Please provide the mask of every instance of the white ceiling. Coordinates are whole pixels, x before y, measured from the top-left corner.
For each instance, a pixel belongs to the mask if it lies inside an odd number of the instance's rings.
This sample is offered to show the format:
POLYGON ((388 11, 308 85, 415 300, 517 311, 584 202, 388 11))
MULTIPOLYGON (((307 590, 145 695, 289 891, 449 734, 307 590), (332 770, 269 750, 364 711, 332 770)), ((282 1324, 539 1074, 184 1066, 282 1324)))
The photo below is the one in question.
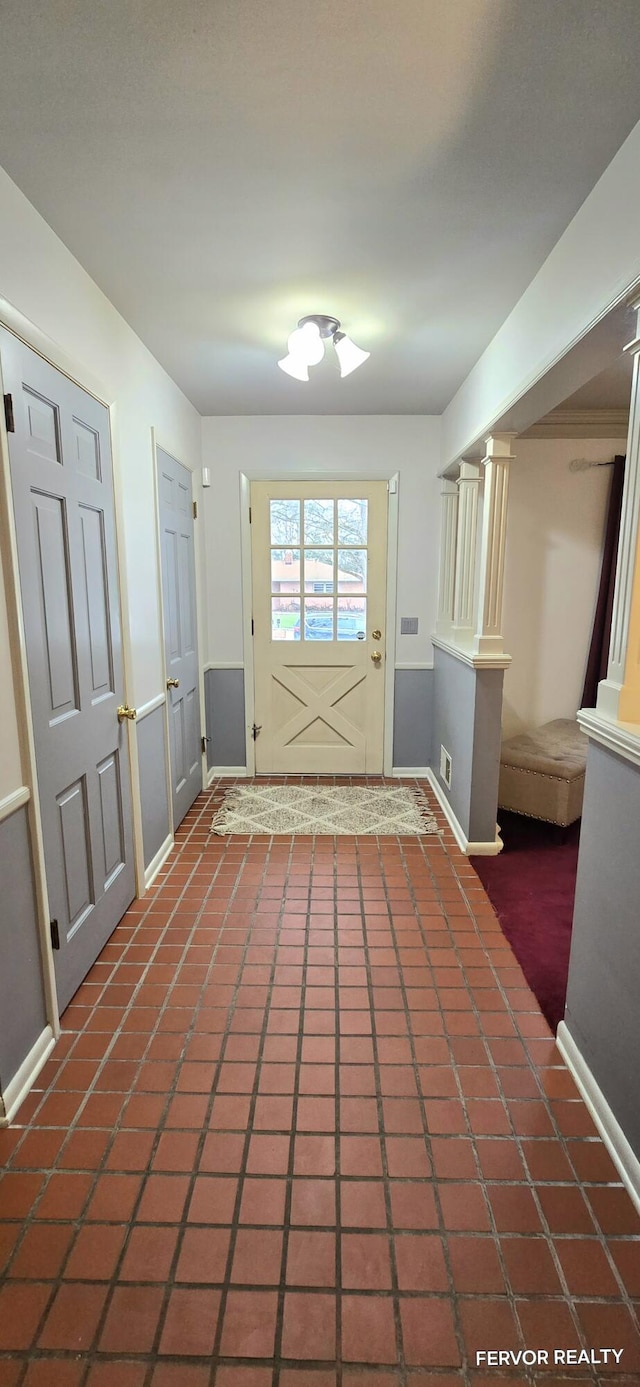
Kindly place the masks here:
POLYGON ((203 414, 441 412, 640 115, 640 2, 631 0, 307 0, 1 0, 0 161, 203 414), (275 365, 300 314, 333 313, 372 358, 343 382, 328 356, 306 386, 283 375, 275 365))

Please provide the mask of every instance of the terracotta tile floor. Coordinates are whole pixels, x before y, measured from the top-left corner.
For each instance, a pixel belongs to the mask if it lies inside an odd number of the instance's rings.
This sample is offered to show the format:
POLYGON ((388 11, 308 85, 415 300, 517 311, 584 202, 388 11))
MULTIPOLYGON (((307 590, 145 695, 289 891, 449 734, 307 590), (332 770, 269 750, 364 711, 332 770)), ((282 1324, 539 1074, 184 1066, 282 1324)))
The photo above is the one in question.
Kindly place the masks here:
POLYGON ((64 1016, 64 1034, 13 1128, 0 1134, 0 1266, 0 1387, 407 1387, 610 1380, 598 1367, 474 1370, 476 1350, 624 1348, 624 1358, 611 1380, 639 1382, 640 1224, 497 923, 479 881, 446 832, 442 839, 222 839, 209 836, 212 792, 191 810, 161 881, 128 912, 64 1016))

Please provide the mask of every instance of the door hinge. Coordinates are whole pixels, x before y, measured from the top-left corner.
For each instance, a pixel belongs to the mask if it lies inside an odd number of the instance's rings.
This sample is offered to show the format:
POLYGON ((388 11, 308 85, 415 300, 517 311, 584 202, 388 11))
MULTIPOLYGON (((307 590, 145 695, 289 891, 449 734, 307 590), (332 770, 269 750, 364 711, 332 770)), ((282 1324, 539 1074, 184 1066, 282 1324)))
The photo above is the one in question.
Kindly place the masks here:
POLYGON ((251 618, 251 634, 254 635, 254 620, 255 619, 251 618))
POLYGON ((7 433, 15 432, 15 425, 12 394, 4 394, 4 401, 5 423, 7 433))
POLYGON ((50 931, 52 947, 55 951, 60 949, 60 942, 59 927, 57 919, 50 920, 50 931))
POLYGON ((254 722, 252 726, 252 737, 255 742, 259 733, 262 729, 262 725, 258 725, 254 722))
POLYGON ((210 742, 210 738, 205 735, 202 735, 201 740, 201 750, 204 755, 206 752, 208 743, 210 742))
POLYGON ((252 509, 250 505, 249 507, 249 524, 253 523, 252 522, 252 509))
POLYGON ((197 501, 194 500, 192 504, 193 506, 193 519, 197 519, 198 515, 197 506, 197 501))

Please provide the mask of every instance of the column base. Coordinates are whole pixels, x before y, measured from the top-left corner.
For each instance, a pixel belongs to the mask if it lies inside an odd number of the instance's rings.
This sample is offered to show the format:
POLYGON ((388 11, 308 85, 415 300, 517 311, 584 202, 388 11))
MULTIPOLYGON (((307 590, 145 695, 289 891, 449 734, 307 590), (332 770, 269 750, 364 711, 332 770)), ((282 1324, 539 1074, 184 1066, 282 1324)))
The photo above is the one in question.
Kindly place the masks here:
POLYGON ((502 635, 487 635, 475 633, 473 640, 473 653, 480 655, 491 655, 502 656, 504 653, 504 645, 502 635))
POLYGON ((608 679, 599 682, 596 708, 598 713, 613 721, 618 721, 619 715, 620 698, 622 690, 622 684, 614 680, 608 679))

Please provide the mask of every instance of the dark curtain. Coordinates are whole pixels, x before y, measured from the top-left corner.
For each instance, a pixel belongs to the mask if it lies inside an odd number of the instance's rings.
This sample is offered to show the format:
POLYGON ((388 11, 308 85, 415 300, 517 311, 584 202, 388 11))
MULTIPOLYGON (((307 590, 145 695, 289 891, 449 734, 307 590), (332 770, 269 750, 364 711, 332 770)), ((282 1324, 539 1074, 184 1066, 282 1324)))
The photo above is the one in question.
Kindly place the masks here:
POLYGON ((620 526, 625 464, 625 456, 616 456, 613 463, 607 515, 601 573, 590 648, 587 662, 584 687, 580 706, 584 708, 596 707, 598 683, 606 677, 607 672, 620 526))

